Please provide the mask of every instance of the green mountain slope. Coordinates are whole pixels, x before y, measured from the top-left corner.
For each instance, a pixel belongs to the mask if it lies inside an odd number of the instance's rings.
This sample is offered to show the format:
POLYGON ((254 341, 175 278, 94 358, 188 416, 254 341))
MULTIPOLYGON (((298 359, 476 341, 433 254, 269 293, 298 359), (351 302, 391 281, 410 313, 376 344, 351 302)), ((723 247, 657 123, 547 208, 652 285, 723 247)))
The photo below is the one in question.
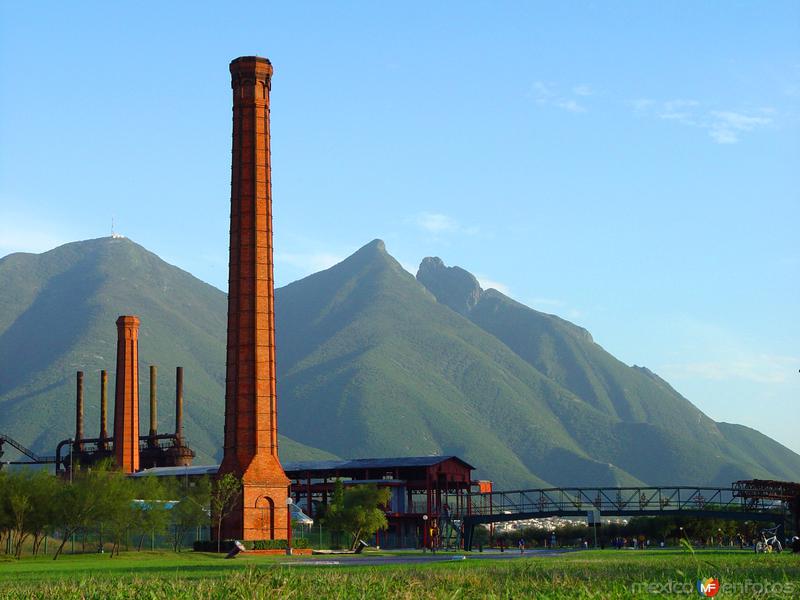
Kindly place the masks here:
MULTIPOLYGON (((224 293, 167 263, 127 238, 102 238, 65 245, 40 255, 14 253, 0 260, 0 430, 41 454, 53 454, 57 441, 74 436, 74 406, 75 370, 86 372, 85 409, 86 435, 95 436, 99 430, 99 370, 109 370, 109 390, 113 395, 116 342, 116 317, 122 313, 141 316, 140 347, 141 430, 147 433, 147 364, 159 365, 159 431, 171 431, 174 427, 174 366, 185 367, 185 432, 190 445, 198 452, 198 462, 210 462, 219 458, 224 404, 225 325, 227 300, 224 293)), ((287 459, 312 458, 321 454, 289 441, 287 459)))
MULTIPOLYGON (((276 291, 281 456, 287 460, 344 457, 456 454, 478 467, 477 477, 493 479, 498 487, 557 485, 725 484, 744 476, 800 480, 800 456, 749 428, 714 422, 648 369, 626 366, 593 342, 588 332, 564 320, 529 309, 494 290, 482 291, 474 277, 462 269, 445 267, 440 259, 426 259, 415 279, 388 254, 382 242, 375 240, 341 263, 276 291)), ((134 314, 141 316, 140 353, 143 434, 147 425, 146 364, 159 364, 160 430, 171 431, 174 417, 171 399, 175 365, 185 366, 186 433, 202 464, 219 459, 223 426, 226 295, 166 262, 129 240, 105 238, 66 245, 41 255, 16 254, 0 259, 0 430, 42 454, 51 454, 57 442, 73 435, 75 370, 86 371, 86 426, 88 435, 97 434, 100 368, 109 369, 112 391, 117 315, 134 314)))
MULTIPOLYGON (((286 435, 344 456, 375 456, 397 454, 456 453, 479 467, 479 474, 509 485, 534 485, 562 480, 566 463, 575 477, 606 483, 621 481, 608 466, 587 456, 573 440, 557 416, 559 410, 590 412, 576 397, 529 366, 495 338, 433 299, 386 251, 378 239, 338 265, 283 288, 277 294, 281 424, 286 435)), ((629 475, 621 474, 623 481, 635 481, 629 475)))
POLYGON ((603 416, 590 421, 577 414, 558 413, 561 420, 584 451, 594 458, 613 464, 640 480, 661 484, 712 481, 722 483, 749 476, 797 477, 800 472, 800 457, 767 437, 750 430, 761 437, 748 436, 726 424, 717 424, 678 393, 665 381, 646 368, 625 365, 595 343, 586 330, 558 317, 531 309, 494 290, 482 290, 476 278, 460 267, 446 267, 441 259, 432 257, 422 260, 417 278, 440 302, 449 306, 498 339, 527 363, 577 396, 603 416))
POLYGON ((751 428, 741 425, 721 422, 717 424, 720 431, 731 444, 740 454, 743 460, 747 460, 760 465, 768 465, 768 470, 776 479, 783 480, 798 481, 797 471, 798 467, 798 456, 792 451, 765 435, 751 428))

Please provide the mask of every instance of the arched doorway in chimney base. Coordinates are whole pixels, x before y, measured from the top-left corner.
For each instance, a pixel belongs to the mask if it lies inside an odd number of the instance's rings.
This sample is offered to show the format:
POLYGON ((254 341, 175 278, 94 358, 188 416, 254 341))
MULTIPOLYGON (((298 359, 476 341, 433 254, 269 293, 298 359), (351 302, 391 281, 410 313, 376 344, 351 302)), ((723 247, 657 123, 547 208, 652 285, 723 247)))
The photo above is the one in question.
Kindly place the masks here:
POLYGON ((260 496, 256 501, 255 507, 258 511, 260 525, 259 528, 264 536, 263 539, 275 539, 275 509, 274 502, 270 497, 264 496, 260 496))

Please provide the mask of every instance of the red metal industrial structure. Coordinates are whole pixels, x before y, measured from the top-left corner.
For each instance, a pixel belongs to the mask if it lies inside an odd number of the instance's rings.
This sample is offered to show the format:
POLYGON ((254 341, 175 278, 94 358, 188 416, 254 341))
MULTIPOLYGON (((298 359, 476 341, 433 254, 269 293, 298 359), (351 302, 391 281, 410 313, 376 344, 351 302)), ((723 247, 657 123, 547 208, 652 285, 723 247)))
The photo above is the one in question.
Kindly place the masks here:
MULTIPOLYGON (((291 483, 291 496, 296 510, 302 510, 309 516, 317 516, 321 506, 331 501, 336 479, 342 480, 345 486, 372 484, 391 489, 391 500, 385 508, 389 528, 376 534, 373 543, 384 547, 416 547, 432 545, 430 530, 434 522, 440 535, 436 545, 455 547, 461 545, 461 519, 472 512, 471 498, 481 492, 492 492, 491 482, 471 480, 473 466, 456 456, 424 456, 412 457, 283 462, 283 467, 291 483)), ((219 466, 212 465, 147 469, 134 475, 138 477, 147 476, 183 478, 189 480, 206 476, 216 476, 219 466)))
POLYGON ((109 437, 107 429, 107 373, 104 369, 100 375, 100 425, 98 437, 86 438, 84 428, 84 373, 78 370, 76 378, 76 429, 74 439, 59 442, 54 459, 57 471, 67 475, 71 469, 90 467, 104 460, 112 460, 124 473, 134 473, 143 468, 190 465, 195 455, 194 451, 186 445, 182 434, 183 374, 182 366, 176 368, 176 433, 162 434, 157 433, 157 393, 156 366, 150 367, 150 431, 145 437, 139 434, 139 402, 138 332, 139 320, 136 316, 120 316, 118 320, 117 367, 113 436, 109 437), (70 445, 70 453, 62 457, 62 450, 70 445))
POLYGON ((772 500, 786 503, 792 516, 793 528, 796 535, 800 535, 800 483, 771 480, 755 480, 740 480, 733 483, 736 497, 745 499, 747 503, 754 506, 765 500, 772 500))
POLYGON ((460 538, 460 524, 453 521, 471 512, 470 491, 490 488, 490 482, 473 481, 470 474, 475 468, 456 456, 427 456, 421 457, 381 458, 296 462, 288 462, 283 465, 287 475, 292 481, 291 491, 295 502, 299 504, 309 516, 315 516, 320 505, 327 504, 337 479, 341 479, 345 485, 360 485, 371 483, 390 489, 392 493, 389 505, 385 507, 389 524, 388 529, 378 534, 376 543, 391 547, 406 547, 420 544, 429 545, 431 541, 429 527, 435 522, 444 543, 451 541, 455 546, 460 538))

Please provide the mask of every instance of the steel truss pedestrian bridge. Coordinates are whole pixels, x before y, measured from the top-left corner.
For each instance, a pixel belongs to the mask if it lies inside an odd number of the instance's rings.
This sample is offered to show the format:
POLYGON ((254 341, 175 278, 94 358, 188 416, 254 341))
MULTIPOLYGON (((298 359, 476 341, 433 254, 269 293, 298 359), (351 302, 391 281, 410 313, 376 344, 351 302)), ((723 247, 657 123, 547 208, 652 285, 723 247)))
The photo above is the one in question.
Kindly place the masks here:
POLYGON ((469 494, 469 513, 462 516, 465 550, 471 550, 475 525, 550 517, 587 517, 588 513, 599 511, 600 516, 627 516, 631 517, 678 516, 773 522, 783 523, 787 514, 787 504, 779 500, 752 496, 735 484, 728 488, 702 487, 624 487, 611 488, 599 487, 534 489, 469 494))
POLYGON ((8 444, 16 449, 20 453, 27 457, 30 460, 6 461, 0 461, 0 471, 5 464, 18 465, 43 464, 51 464, 56 462, 55 456, 39 456, 21 444, 5 434, 0 433, 0 460, 5 453, 3 449, 4 444, 8 444))

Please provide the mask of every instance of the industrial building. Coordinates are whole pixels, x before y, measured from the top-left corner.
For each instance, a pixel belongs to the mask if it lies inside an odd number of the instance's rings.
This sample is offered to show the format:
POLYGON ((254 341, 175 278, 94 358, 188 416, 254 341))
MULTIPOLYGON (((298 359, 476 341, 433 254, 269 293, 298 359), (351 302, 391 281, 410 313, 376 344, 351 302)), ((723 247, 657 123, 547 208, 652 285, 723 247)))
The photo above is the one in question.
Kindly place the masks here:
POLYGON ((84 430, 84 373, 78 370, 76 378, 76 418, 74 438, 63 440, 57 445, 55 459, 56 473, 68 477, 74 469, 89 468, 104 460, 113 459, 114 464, 125 473, 134 473, 143 468, 179 466, 190 465, 196 453, 185 444, 183 433, 183 367, 176 367, 175 412, 176 416, 175 429, 173 433, 157 433, 157 366, 150 365, 149 430, 147 435, 139 435, 139 382, 138 343, 139 319, 134 316, 120 316, 117 320, 118 341, 113 436, 107 434, 107 371, 103 370, 100 375, 100 416, 99 433, 98 437, 86 438, 84 430), (65 446, 70 451, 65 454, 65 446))
MULTIPOLYGON (((473 466, 455 456, 412 457, 283 462, 282 466, 291 483, 291 494, 293 509, 293 520, 298 520, 304 514, 315 518, 321 506, 327 504, 331 498, 336 480, 341 480, 345 486, 353 485, 374 484, 391 490, 391 501, 385 508, 389 528, 375 534, 372 544, 389 548, 419 547, 428 543, 427 527, 435 521, 440 532, 442 546, 459 546, 461 541, 460 517, 471 513, 471 499, 474 492, 491 492, 491 482, 472 480, 473 466)), ((215 477, 219 465, 146 469, 137 473, 135 477, 150 476, 194 479, 205 476, 215 477)))

